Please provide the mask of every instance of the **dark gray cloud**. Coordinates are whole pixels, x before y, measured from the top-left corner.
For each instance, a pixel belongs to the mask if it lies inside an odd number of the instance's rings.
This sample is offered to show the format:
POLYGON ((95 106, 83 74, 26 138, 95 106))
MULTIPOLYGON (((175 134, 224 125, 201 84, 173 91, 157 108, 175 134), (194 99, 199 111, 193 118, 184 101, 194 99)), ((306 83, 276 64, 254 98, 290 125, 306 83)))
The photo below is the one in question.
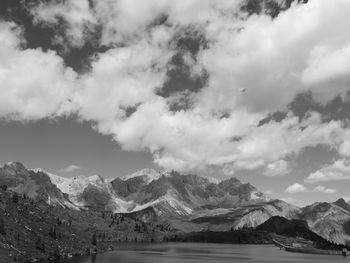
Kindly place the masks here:
POLYGON ((207 47, 208 43, 202 31, 189 27, 178 31, 174 38, 170 44, 175 50, 176 54, 172 57, 167 66, 167 79, 161 88, 157 91, 157 95, 167 98, 177 94, 177 97, 170 101, 170 109, 174 111, 183 109, 187 109, 191 107, 191 93, 198 93, 207 83, 208 75, 204 68, 201 73, 195 73, 192 71, 192 67, 190 63, 197 63, 197 56, 201 49, 205 49, 207 47), (193 61, 185 61, 189 59, 193 61))
MULTIPOLYGON (((71 67, 76 71, 81 73, 90 69, 90 58, 94 53, 107 51, 109 47, 105 46, 100 46, 101 32, 101 28, 99 25, 95 26, 93 31, 88 34, 82 47, 77 47, 71 46, 66 36, 67 22, 62 17, 58 17, 59 23, 53 25, 49 25, 42 23, 35 23, 33 14, 32 14, 29 9, 41 2, 37 0, 4 0, 0 2, 0 19, 14 22, 22 28, 25 41, 22 48, 24 49, 29 48, 34 49, 39 48, 43 50, 43 51, 52 50, 56 51, 64 60, 66 66, 71 67), (54 41, 58 36, 64 41, 59 43, 54 41)), ((57 1, 51 0, 46 3, 57 1)))
MULTIPOLYGON (((243 2, 241 6, 241 10, 248 13, 249 15, 265 13, 269 15, 274 18, 278 16, 278 14, 279 14, 289 8, 291 5, 295 0, 285 0, 282 5, 279 3, 273 0, 267 0, 263 1, 259 0, 248 0, 243 2)), ((308 0, 297 0, 298 2, 303 3, 307 3, 308 0)))
POLYGON ((297 95, 293 101, 288 105, 288 109, 285 111, 278 111, 270 114, 259 122, 259 126, 271 121, 275 121, 279 122, 286 118, 288 112, 291 112, 301 120, 305 118, 310 112, 316 112, 320 113, 322 118, 323 122, 328 122, 332 120, 339 120, 347 122, 350 118, 350 91, 344 96, 338 96, 324 104, 316 101, 313 97, 312 92, 306 92, 297 95))

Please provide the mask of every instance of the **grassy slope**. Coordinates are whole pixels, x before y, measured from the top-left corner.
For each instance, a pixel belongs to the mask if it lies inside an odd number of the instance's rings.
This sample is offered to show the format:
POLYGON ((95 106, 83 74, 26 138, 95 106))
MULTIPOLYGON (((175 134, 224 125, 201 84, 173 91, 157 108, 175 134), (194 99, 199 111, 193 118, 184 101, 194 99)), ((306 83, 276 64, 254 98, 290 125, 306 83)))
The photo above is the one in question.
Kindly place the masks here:
POLYGON ((155 219, 151 222, 147 222, 149 214, 153 212, 139 213, 131 215, 113 215, 110 213, 106 213, 86 211, 77 211, 66 209, 59 207, 52 207, 41 201, 36 201, 26 198, 19 197, 18 203, 14 203, 12 198, 13 194, 11 191, 4 191, 0 189, 0 216, 4 224, 5 234, 0 234, 0 262, 4 263, 11 262, 17 259, 21 262, 25 262, 36 258, 46 259, 58 254, 62 257, 69 254, 73 255, 84 254, 94 249, 103 250, 107 249, 107 242, 159 241, 164 239, 166 235, 172 231, 168 225, 155 219), (92 236, 96 233, 98 246, 96 247, 91 244, 92 236), (45 250, 41 250, 42 244, 45 246, 45 250))

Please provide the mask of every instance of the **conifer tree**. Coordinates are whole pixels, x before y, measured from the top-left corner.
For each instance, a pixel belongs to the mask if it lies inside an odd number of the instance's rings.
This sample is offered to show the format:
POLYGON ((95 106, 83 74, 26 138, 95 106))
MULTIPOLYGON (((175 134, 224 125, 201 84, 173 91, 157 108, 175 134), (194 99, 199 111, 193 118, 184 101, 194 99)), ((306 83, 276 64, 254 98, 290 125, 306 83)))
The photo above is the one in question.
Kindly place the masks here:
POLYGON ((6 234, 5 229, 5 224, 3 219, 0 214, 0 234, 5 235, 6 234))
POLYGON ((36 249, 41 250, 39 251, 45 252, 45 245, 42 240, 40 236, 39 235, 36 239, 35 244, 36 249))
POLYGON ((97 236, 95 232, 92 237, 91 244, 95 246, 97 245, 97 236))
POLYGON ((15 192, 14 191, 12 198, 13 203, 18 203, 18 194, 15 192))

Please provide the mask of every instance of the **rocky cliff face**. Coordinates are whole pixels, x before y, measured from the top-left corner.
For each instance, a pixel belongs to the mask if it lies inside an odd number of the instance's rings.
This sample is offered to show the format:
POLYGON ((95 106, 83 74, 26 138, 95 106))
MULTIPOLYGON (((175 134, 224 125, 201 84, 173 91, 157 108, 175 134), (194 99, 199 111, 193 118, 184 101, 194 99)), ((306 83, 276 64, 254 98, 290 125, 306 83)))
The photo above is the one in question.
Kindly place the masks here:
POLYGON ((350 241, 350 235, 346 231, 346 225, 350 220, 350 215, 349 208, 342 205, 345 203, 339 200, 334 203, 316 203, 306 207, 302 209, 302 213, 300 214, 300 218, 306 220, 311 230, 328 240, 333 241, 337 243, 344 243, 350 241))
POLYGON ((149 171, 152 175, 143 174, 133 177, 129 177, 125 180, 115 179, 111 183, 118 196, 122 196, 127 201, 133 201, 137 205, 132 209, 135 210, 149 206, 153 206, 159 210, 163 214, 169 213, 183 215, 188 215, 196 211, 210 208, 232 208, 238 205, 258 203, 269 201, 268 197, 249 184, 244 184, 234 178, 219 183, 215 183, 206 178, 201 177, 197 175, 182 175, 176 172, 164 173, 155 176, 154 171, 149 171))
POLYGON ((17 162, 11 162, 0 168, 0 185, 6 185, 9 189, 14 191, 20 194, 24 194, 29 197, 32 198, 42 199, 46 201, 50 204, 59 205, 64 207, 68 207, 73 208, 74 204, 69 201, 67 195, 62 192, 58 188, 50 179, 47 173, 42 170, 38 169, 34 170, 27 170, 21 163, 17 162))
POLYGON ((118 178, 108 181, 97 174, 89 177, 79 176, 71 178, 65 178, 52 174, 40 169, 27 169, 20 163, 13 162, 0 167, 0 183, 21 194, 25 194, 32 198, 41 198, 48 202, 84 208, 93 208, 99 210, 111 210, 115 212, 131 212, 143 209, 150 206, 155 207, 162 213, 172 213, 182 215, 187 215, 199 210, 223 208, 227 209, 242 205, 259 203, 269 201, 270 198, 248 183, 243 183, 234 178, 220 182, 214 182, 210 179, 195 175, 183 175, 176 172, 160 172, 150 169, 145 169, 123 178, 118 178))
POLYGON ((107 180, 97 174, 89 177, 81 176, 66 178, 51 174, 40 169, 26 169, 21 163, 12 162, 0 167, 0 185, 5 185, 11 190, 35 199, 40 199, 50 204, 77 210, 91 209, 97 211, 111 211, 115 213, 134 213, 151 207, 158 216, 170 221, 179 229, 184 231, 203 230, 218 230, 222 231, 247 227, 256 227, 273 216, 282 216, 289 219, 302 219, 307 222, 311 230, 323 237, 338 243, 343 243, 350 239, 350 205, 341 199, 333 203, 317 203, 301 209, 280 200, 272 200, 249 183, 243 183, 236 178, 232 178, 219 182, 196 175, 183 175, 176 172, 160 172, 150 169, 145 169, 124 177, 107 180))

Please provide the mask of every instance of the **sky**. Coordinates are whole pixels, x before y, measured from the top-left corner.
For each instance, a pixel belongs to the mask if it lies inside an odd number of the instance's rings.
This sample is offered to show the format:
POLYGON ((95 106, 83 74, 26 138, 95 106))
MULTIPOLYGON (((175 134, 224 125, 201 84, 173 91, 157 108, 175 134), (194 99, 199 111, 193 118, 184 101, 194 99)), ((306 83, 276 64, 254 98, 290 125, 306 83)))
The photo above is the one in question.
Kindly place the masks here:
POLYGON ((222 179, 234 176, 277 198, 302 206, 318 201, 335 201, 338 197, 350 198, 350 136, 349 121, 350 99, 350 0, 316 0, 302 1, 280 0, 189 0, 183 1, 161 0, 104 0, 1 0, 0 5, 0 163, 19 161, 29 168, 41 168, 64 177, 98 174, 108 178, 126 175, 143 168, 153 168, 161 170, 176 170, 184 174, 194 173, 222 179))

